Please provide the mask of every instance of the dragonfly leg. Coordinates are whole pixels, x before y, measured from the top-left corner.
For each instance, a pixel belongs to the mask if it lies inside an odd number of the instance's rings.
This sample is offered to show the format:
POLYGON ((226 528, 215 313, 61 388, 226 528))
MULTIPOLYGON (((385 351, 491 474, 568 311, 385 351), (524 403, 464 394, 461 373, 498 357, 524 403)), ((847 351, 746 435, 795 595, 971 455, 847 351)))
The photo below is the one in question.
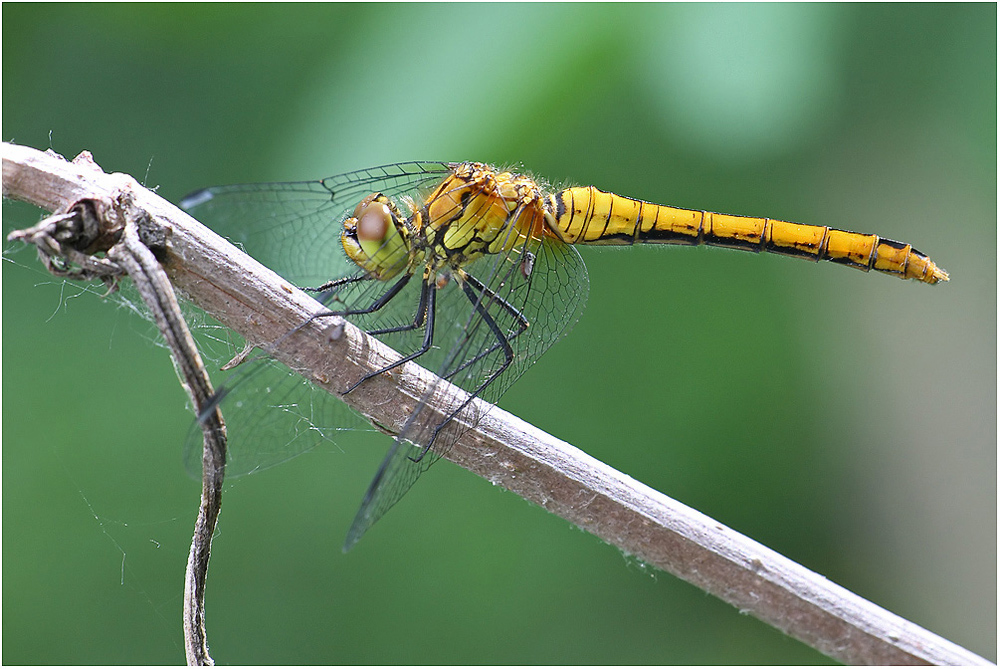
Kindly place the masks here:
POLYGON ((370 280, 366 273, 345 277, 338 279, 329 281, 317 287, 299 287, 299 289, 305 292, 316 293, 321 293, 361 281, 370 280))
MULTIPOLYGON (((426 456, 441 430, 463 410, 487 387, 508 368, 514 359, 513 350, 509 341, 488 311, 482 304, 485 286, 474 280, 479 286, 479 290, 473 287, 472 282, 462 280, 462 288, 468 298, 496 338, 497 342, 494 346, 503 349, 504 355, 504 361, 474 392, 470 393, 463 403, 434 428, 430 438, 419 455, 409 458, 414 462, 419 462, 426 456)), ((495 295, 492 291, 488 291, 491 295, 495 295)), ((467 274, 466 279, 472 278, 467 274)))
MULTIPOLYGON (((382 295, 370 306, 364 309, 350 310, 352 309, 325 312, 312 316, 306 323, 321 317, 369 314, 379 310, 398 294, 408 281, 411 275, 403 278, 382 295)), ((402 326, 367 331, 368 335, 376 336, 385 334, 408 331, 421 328, 424 322, 426 311, 426 297, 423 291, 412 323, 402 326)), ((330 282, 316 288, 307 288, 303 290, 311 291, 325 291, 351 283, 367 279, 367 277, 352 277, 330 282)))
MULTIPOLYGON (((365 375, 345 390, 343 394, 348 394, 369 379, 397 367, 426 353, 433 345, 433 322, 435 298, 435 284, 426 278, 421 287, 421 294, 413 321, 407 325, 368 331, 369 335, 377 335, 414 330, 423 327, 425 331, 424 341, 420 349, 383 368, 365 375)), ((351 309, 322 312, 314 315, 296 329, 299 329, 308 323, 319 318, 338 316, 345 316, 371 314, 381 309, 393 299, 406 286, 413 275, 408 273, 402 277, 369 306, 361 309, 351 309)), ((351 277, 330 282, 311 290, 324 291, 367 279, 367 277, 351 277)))
POLYGON ((468 281, 476 291, 479 291, 480 295, 488 295, 491 303, 495 303, 514 318, 516 322, 517 330, 502 341, 498 339, 493 345, 463 363, 444 378, 449 380, 465 369, 503 347, 504 341, 509 342, 525 332, 529 326, 529 322, 517 308, 509 302, 498 295, 475 277, 469 274, 464 274, 464 280, 468 281))
MULTIPOLYGON (((298 332, 316 319, 325 317, 364 314, 371 313, 381 308, 400 292, 413 275, 409 274, 404 276, 384 293, 369 307, 365 309, 338 311, 328 311, 315 314, 287 332, 272 344, 260 347, 267 352, 273 350, 289 337, 298 332)), ((371 279, 364 275, 358 275, 329 282, 317 288, 301 288, 306 291, 324 291, 362 281, 371 279)), ((224 386, 217 389, 214 397, 209 400, 207 408, 202 413, 206 416, 215 409, 225 396, 231 389, 224 386)))
MULTIPOLYGON (((361 309, 350 309, 321 312, 310 317, 303 325, 319 318, 338 316, 360 315, 369 314, 379 310, 391 301, 407 284, 413 275, 405 274, 369 306, 361 309)), ((367 277, 353 277, 347 280, 325 284, 319 289, 328 290, 336 285, 341 285, 367 279, 367 277)))
POLYGON ((402 332, 414 330, 423 327, 427 314, 427 305, 430 292, 422 289, 418 303, 417 309, 412 322, 407 325, 371 330, 367 331, 367 334, 375 336, 392 333, 402 332))
POLYGON ((346 395, 366 381, 383 373, 396 368, 407 362, 415 359, 427 352, 433 346, 433 341, 436 289, 435 284, 426 278, 421 287, 421 295, 420 304, 425 306, 424 331, 424 337, 422 345, 418 350, 383 368, 365 375, 342 393, 346 395))

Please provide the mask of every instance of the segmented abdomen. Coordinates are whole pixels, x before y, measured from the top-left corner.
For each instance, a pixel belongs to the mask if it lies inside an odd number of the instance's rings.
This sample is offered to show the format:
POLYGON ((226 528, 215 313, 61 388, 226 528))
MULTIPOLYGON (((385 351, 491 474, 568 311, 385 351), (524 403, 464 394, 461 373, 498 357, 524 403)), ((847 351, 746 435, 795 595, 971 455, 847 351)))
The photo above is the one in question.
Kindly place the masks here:
POLYGON ((555 221, 554 232, 566 242, 574 244, 619 244, 654 243, 716 246, 835 262, 867 271, 872 269, 906 279, 915 279, 930 284, 948 280, 948 275, 926 256, 909 245, 870 234, 862 234, 821 226, 805 225, 763 218, 736 216, 657 205, 605 192, 592 186, 568 188, 549 196, 547 205, 555 221))

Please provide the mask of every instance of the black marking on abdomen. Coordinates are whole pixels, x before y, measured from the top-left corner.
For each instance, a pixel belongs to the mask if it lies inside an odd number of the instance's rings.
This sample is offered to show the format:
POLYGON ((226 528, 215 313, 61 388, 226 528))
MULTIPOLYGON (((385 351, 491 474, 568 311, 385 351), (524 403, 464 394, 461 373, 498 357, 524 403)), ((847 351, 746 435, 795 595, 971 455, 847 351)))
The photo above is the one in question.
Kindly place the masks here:
POLYGON ((632 245, 636 242, 634 238, 631 234, 623 233, 614 233, 610 234, 606 234, 594 240, 585 243, 591 245, 632 245))
POLYGON ((565 191, 559 191, 553 195, 556 206, 555 217, 558 222, 565 215, 566 209, 564 198, 565 191))
POLYGON ((867 272, 871 269, 871 262, 874 258, 871 258, 869 263, 859 262, 848 256, 840 257, 835 257, 827 256, 820 259, 829 261, 836 264, 841 264, 860 269, 867 272))
POLYGON ((763 249, 771 253, 793 257, 811 258, 815 260, 821 259, 819 249, 813 248, 803 248, 792 246, 778 246, 772 241, 764 245, 763 249))
MULTIPOLYGON (((612 219, 615 199, 613 195, 609 199, 610 201, 607 215, 601 235, 601 238, 609 237, 618 235, 608 235, 608 228, 612 219)), ((597 189, 594 188, 595 193, 603 193, 597 189)), ((592 196, 592 202, 596 200, 596 196, 592 196)))
MULTIPOLYGON (((884 244, 889 246, 897 250, 903 250, 908 246, 908 244, 889 239, 883 238, 879 238, 877 243, 876 248, 878 244, 884 244)), ((912 246, 910 251, 913 251, 912 246)))
POLYGON ((655 226, 647 232, 641 233, 636 239, 642 243, 658 243, 688 245, 699 245, 701 242, 697 234, 694 235, 682 233, 671 230, 658 230, 655 226))
POLYGON ((742 239, 734 237, 724 237, 718 236, 713 233, 704 235, 703 242, 708 245, 724 248, 752 251, 758 253, 762 250, 759 241, 742 239))

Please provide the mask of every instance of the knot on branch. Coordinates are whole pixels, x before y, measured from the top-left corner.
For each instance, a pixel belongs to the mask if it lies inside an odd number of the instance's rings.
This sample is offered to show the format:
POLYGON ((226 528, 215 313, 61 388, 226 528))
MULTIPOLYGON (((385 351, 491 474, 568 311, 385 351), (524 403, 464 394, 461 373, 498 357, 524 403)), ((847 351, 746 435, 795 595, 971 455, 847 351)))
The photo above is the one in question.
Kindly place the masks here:
POLYGON ((34 245, 37 249, 40 260, 51 273, 57 276, 84 281, 99 279, 112 291, 116 289, 118 280, 125 271, 116 263, 104 257, 109 249, 120 240, 125 221, 116 208, 99 199, 87 198, 74 203, 64 212, 49 216, 30 228, 14 231, 7 236, 10 241, 18 240, 34 245))
POLYGON ((41 261, 48 271, 56 276, 79 281, 101 280, 110 293, 116 291, 119 279, 127 272, 113 258, 112 249, 121 242, 126 225, 130 222, 134 224, 142 242, 161 260, 166 248, 166 230, 154 224, 148 213, 135 205, 133 196, 127 188, 122 188, 109 197, 88 197, 75 201, 63 211, 47 217, 32 227, 11 232, 6 239, 12 241, 19 240, 35 246, 41 261))

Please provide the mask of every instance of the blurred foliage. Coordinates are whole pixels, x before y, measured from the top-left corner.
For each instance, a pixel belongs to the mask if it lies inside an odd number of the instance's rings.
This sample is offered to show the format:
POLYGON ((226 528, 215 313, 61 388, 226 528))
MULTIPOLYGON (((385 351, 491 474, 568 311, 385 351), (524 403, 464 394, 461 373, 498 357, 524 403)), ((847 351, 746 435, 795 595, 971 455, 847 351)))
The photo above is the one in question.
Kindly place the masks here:
MULTIPOLYGON (((934 288, 821 264, 703 249, 584 250, 593 285, 588 310, 574 332, 541 360, 504 398, 504 408, 903 616, 995 660, 996 656, 996 5, 35 5, 3 4, 3 139, 71 155, 87 148, 105 169, 133 174, 171 200, 207 184, 309 178, 404 159, 476 160, 518 165, 555 183, 580 182, 657 202, 869 231, 913 243, 952 273, 952 283, 934 288)), ((448 463, 441 463, 346 556, 338 552, 344 533, 388 440, 358 432, 329 449, 230 484, 213 557, 207 607, 212 655, 222 663, 552 664, 823 663, 826 658, 674 578, 652 569, 448 463)), ((117 301, 43 274, 31 251, 6 244, 3 271, 3 663, 176 664, 183 656, 180 623, 182 576, 199 490, 181 466, 181 445, 191 418, 154 330, 117 301)), ((40 212, 4 202, 4 232, 32 224, 40 212)))

